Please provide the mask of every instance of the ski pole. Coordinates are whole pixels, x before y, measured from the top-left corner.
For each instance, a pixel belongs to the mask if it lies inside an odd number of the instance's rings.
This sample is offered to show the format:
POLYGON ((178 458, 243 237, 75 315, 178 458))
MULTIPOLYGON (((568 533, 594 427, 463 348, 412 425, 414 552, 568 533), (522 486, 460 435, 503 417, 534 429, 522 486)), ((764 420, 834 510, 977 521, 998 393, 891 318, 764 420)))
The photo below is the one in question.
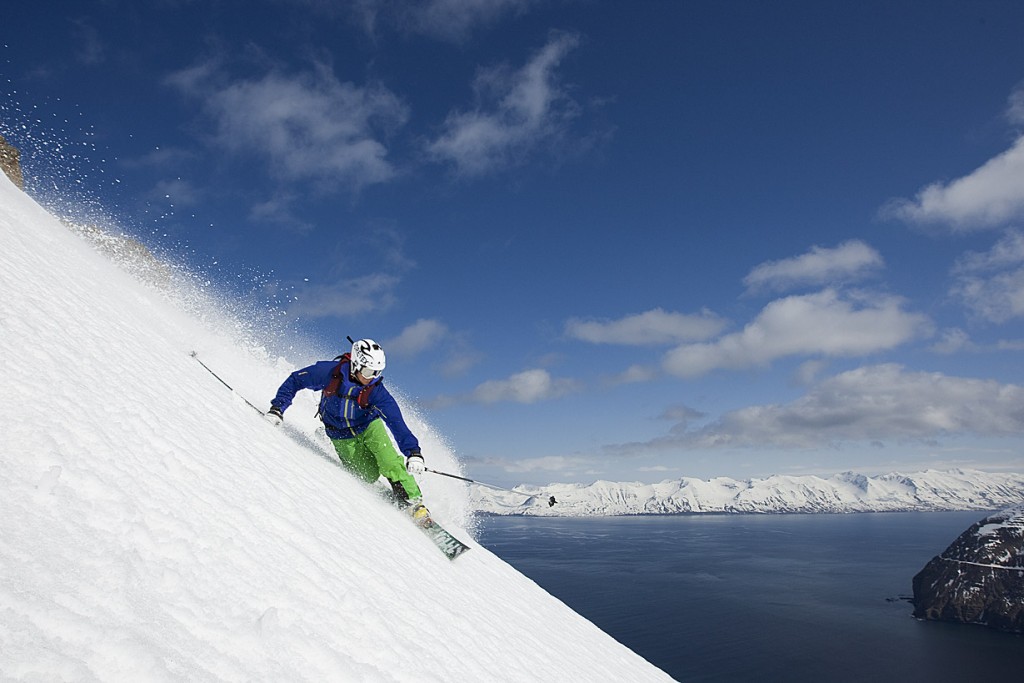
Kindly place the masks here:
MULTIPOLYGON (((438 471, 428 468, 424 468, 424 471, 443 476, 494 489, 513 493, 531 498, 537 496, 534 494, 528 494, 523 492, 505 488, 490 484, 474 480, 454 474, 438 471)), ((548 501, 549 508, 557 502, 554 496, 551 496, 548 501)))
POLYGON ((199 359, 196 351, 192 351, 190 355, 212 375, 233 393, 241 398, 249 406, 262 415, 265 415, 265 413, 239 394, 229 385, 202 361, 199 359))

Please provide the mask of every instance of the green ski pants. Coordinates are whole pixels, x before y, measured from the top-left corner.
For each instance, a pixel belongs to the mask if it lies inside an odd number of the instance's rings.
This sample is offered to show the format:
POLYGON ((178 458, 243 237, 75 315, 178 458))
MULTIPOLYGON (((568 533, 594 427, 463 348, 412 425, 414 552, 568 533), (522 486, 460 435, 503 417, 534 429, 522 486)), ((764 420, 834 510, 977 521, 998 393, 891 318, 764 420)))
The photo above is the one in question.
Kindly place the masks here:
POLYGON ((391 441, 382 420, 378 418, 371 422, 365 431, 351 438, 331 440, 343 465, 357 476, 369 483, 375 483, 382 474, 394 486, 399 483, 410 499, 419 499, 422 495, 415 478, 407 472, 404 457, 398 453, 391 441))

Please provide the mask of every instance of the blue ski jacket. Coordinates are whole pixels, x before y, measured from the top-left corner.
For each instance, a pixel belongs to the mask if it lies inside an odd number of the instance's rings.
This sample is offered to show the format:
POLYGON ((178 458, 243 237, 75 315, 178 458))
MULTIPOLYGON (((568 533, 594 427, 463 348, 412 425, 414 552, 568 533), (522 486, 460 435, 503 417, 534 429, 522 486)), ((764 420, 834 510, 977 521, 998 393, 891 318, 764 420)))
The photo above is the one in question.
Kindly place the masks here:
MULTIPOLYGON (((334 396, 321 396, 319 415, 325 426, 328 437, 335 439, 351 438, 363 432, 373 420, 381 417, 390 430, 403 454, 407 456, 421 453, 418 441, 406 424, 400 409, 396 401, 378 377, 369 384, 368 404, 365 408, 359 405, 358 397, 364 386, 350 379, 350 363, 343 362, 340 369, 340 383, 334 396)), ((283 382, 271 404, 284 412, 291 404, 297 392, 303 389, 322 391, 331 382, 333 370, 340 364, 337 360, 319 362, 294 372, 283 382)))

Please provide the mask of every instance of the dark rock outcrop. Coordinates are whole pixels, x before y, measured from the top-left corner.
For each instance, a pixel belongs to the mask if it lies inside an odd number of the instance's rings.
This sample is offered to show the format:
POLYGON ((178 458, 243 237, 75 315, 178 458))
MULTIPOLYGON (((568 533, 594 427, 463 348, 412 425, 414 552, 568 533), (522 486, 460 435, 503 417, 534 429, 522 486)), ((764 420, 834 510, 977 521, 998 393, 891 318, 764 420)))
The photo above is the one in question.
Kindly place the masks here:
POLYGON ((19 189, 24 189, 24 182, 20 164, 20 152, 14 147, 10 145, 2 135, 0 135, 0 168, 19 189))
POLYGON ((918 618, 984 625, 1004 631, 1024 632, 1024 504, 990 516, 976 523, 963 533, 940 555, 934 558, 913 578, 914 616, 918 618))

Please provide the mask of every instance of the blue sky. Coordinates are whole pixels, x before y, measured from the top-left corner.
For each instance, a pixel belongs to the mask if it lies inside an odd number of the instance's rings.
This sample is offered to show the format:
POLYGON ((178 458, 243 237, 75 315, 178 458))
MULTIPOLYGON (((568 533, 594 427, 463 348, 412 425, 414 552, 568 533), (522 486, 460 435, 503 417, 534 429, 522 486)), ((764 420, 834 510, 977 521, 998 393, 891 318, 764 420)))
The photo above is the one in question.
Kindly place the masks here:
POLYGON ((30 192, 45 199, 80 197, 150 244, 176 254, 242 296, 275 303, 288 326, 340 351, 345 335, 374 337, 389 351, 388 381, 449 440, 471 476, 501 485, 577 481, 884 471, 958 467, 1021 471, 1024 437, 1024 4, 1016 2, 603 2, 595 0, 267 0, 263 2, 41 2, 8 7, 0 33, 0 132, 22 148, 30 192))

